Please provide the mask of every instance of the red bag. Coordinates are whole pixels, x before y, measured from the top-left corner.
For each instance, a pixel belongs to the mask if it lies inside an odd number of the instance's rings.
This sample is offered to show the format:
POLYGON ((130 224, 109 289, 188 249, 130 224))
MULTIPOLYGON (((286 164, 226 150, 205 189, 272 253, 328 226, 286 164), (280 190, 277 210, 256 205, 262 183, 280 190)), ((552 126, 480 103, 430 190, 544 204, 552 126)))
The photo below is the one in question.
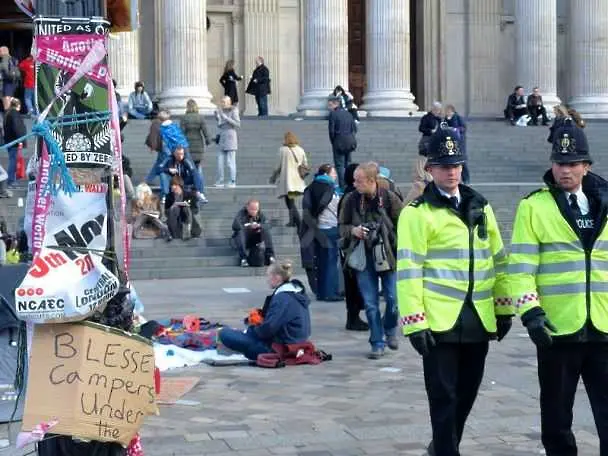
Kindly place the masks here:
POLYGON ((16 178, 17 180, 24 179, 26 176, 26 167, 25 160, 23 154, 23 147, 24 146, 20 145, 18 147, 16 167, 16 178))

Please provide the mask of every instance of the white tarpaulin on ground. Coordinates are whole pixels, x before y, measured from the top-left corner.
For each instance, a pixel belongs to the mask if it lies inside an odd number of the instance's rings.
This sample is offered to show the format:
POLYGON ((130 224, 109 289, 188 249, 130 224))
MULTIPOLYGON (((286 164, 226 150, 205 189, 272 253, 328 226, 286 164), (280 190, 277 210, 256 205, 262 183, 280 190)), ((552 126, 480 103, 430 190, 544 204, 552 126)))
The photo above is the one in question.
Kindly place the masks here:
POLYGON ((118 291, 119 281, 102 263, 102 254, 106 248, 108 218, 105 197, 107 186, 103 184, 82 186, 72 197, 62 192, 52 197, 45 224, 37 224, 34 216, 32 234, 30 238, 33 245, 41 247, 40 255, 36 257, 24 280, 15 292, 16 311, 20 319, 36 323, 82 320, 103 307, 118 291), (37 229, 36 226, 44 226, 44 230, 37 229))

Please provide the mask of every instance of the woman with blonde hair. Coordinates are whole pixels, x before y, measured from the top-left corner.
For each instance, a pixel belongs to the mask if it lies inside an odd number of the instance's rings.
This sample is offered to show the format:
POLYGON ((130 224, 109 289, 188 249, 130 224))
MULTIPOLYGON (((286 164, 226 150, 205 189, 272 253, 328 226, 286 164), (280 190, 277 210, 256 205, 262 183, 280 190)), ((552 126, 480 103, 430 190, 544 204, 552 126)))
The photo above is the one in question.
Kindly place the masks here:
POLYGON ((269 266, 266 273, 267 282, 273 292, 266 300, 261 312, 262 322, 258 325, 248 327, 246 331, 238 330, 226 327, 221 329, 218 334, 219 341, 230 350, 244 354, 249 360, 256 361, 259 354, 273 353, 272 344, 294 344, 306 342, 311 335, 311 319, 309 309, 310 300, 306 294, 304 285, 298 280, 292 279, 293 271, 292 263, 288 260, 278 263, 274 263, 269 266))
POLYGON ((218 135, 218 174, 216 183, 216 187, 224 187, 224 168, 226 161, 230 172, 230 182, 227 187, 233 188, 236 187, 236 175, 237 171, 236 164, 236 152, 238 148, 238 140, 237 129, 240 128, 240 118, 238 110, 233 106, 229 96, 224 96, 215 112, 215 116, 217 121, 218 135))
POLYGON ((416 160, 414 164, 412 185, 404 200, 404 205, 408 205, 412 201, 421 196, 427 184, 433 181, 432 175, 426 170, 426 157, 419 156, 416 160))
POLYGON ((238 76, 234 69, 234 60, 228 60, 225 65, 224 71, 220 79, 220 83, 224 89, 224 95, 230 97, 233 105, 236 106, 239 100, 238 95, 237 82, 242 80, 244 76, 238 76))
POLYGON ((186 137, 189 145, 189 151, 191 158, 196 166, 201 177, 201 199, 204 203, 206 199, 204 193, 204 188, 205 182, 203 169, 205 149, 211 142, 206 123, 202 115, 199 114, 199 107, 194 99, 188 99, 186 106, 186 112, 181 121, 180 126, 186 137))
POLYGON ((550 132, 548 136, 547 141, 552 144, 553 142, 555 132, 558 128, 562 126, 565 120, 572 117, 570 113, 570 109, 566 106, 561 104, 553 106, 554 119, 553 123, 550 128, 550 132))
POLYGON ((161 237, 170 242, 172 238, 169 232, 167 225, 161 221, 161 216, 159 202, 158 198, 154 196, 152 190, 149 185, 145 183, 141 183, 136 187, 135 192, 136 199, 133 202, 133 215, 135 219, 133 226, 133 238, 146 238, 139 233, 147 225, 158 231, 161 237))
POLYGON ((276 183, 276 191, 278 198, 283 198, 289 211, 289 221, 286 226, 300 228, 301 218, 295 203, 295 199, 303 194, 306 185, 303 178, 300 173, 309 167, 305 151, 300 145, 297 137, 293 132, 289 131, 285 133, 283 146, 279 147, 279 162, 270 179, 271 183, 276 183))

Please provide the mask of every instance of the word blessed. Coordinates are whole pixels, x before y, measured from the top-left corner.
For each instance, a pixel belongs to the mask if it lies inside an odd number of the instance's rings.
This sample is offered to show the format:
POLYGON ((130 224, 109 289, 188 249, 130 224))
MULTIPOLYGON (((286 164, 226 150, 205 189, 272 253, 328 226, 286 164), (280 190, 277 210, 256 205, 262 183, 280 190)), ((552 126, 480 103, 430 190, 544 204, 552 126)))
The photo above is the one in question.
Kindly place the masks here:
POLYGON ((94 337, 76 341, 75 336, 68 331, 54 335, 54 358, 48 376, 51 387, 78 387, 80 412, 85 416, 93 418, 99 437, 108 438, 117 440, 121 438, 121 425, 138 425, 146 414, 146 407, 155 402, 155 389, 152 380, 154 365, 153 353, 142 353, 127 340, 123 343, 114 343, 100 342, 94 337))

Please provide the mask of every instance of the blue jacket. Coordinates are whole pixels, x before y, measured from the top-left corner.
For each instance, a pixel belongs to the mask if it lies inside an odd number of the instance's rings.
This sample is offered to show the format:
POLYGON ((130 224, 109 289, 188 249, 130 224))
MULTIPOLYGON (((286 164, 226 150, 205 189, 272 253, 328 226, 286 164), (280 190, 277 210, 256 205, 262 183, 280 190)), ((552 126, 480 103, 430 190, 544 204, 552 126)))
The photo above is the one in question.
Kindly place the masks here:
POLYGON ((269 343, 291 344, 296 343, 302 343, 308 340, 311 334, 311 322, 309 308, 310 301, 306 294, 303 284, 296 279, 283 284, 276 289, 271 298, 267 309, 265 309, 263 323, 253 329, 258 338, 269 343))
POLYGON ((169 171, 170 167, 177 170, 177 174, 182 178, 186 187, 193 187, 198 190, 201 188, 201 177, 193 161, 186 157, 180 162, 177 161, 174 156, 168 156, 160 165, 162 172, 173 176, 169 171))

